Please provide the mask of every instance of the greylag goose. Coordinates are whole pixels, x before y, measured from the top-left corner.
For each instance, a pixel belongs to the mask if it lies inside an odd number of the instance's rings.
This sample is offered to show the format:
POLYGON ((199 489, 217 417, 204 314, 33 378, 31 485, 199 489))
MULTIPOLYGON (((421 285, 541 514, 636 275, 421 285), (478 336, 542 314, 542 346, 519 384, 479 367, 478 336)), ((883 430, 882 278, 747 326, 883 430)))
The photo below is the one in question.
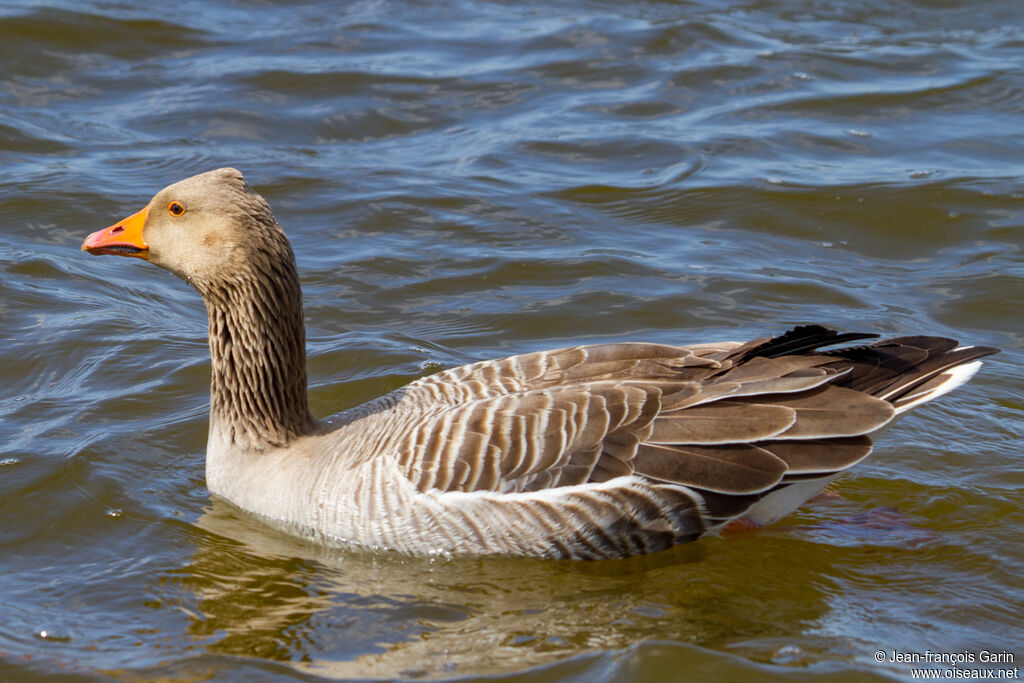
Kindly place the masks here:
POLYGON ((680 346, 646 343, 597 344, 530 353, 453 368, 420 379, 371 402, 319 422, 308 409, 302 294, 292 249, 266 201, 234 169, 224 167, 165 187, 140 212, 86 238, 82 251, 143 258, 188 281, 206 301, 212 371, 206 474, 209 491, 283 529, 326 543, 344 543, 416 553, 494 554, 595 559, 655 552, 718 531, 730 523, 765 525, 783 518, 872 451, 871 434, 901 414, 966 382, 994 350, 938 337, 910 336, 849 345, 878 335, 837 332, 818 325, 800 326, 773 338, 680 346))

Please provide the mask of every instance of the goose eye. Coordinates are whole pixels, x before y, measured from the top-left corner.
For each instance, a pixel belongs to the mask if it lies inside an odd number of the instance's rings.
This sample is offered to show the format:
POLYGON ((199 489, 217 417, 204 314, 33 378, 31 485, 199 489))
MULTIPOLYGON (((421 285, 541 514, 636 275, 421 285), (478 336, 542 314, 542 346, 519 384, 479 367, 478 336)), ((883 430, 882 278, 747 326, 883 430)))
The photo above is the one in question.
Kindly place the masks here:
POLYGON ((181 216, 186 212, 185 207, 181 203, 177 202, 171 202, 168 206, 168 211, 172 216, 177 217, 181 216))

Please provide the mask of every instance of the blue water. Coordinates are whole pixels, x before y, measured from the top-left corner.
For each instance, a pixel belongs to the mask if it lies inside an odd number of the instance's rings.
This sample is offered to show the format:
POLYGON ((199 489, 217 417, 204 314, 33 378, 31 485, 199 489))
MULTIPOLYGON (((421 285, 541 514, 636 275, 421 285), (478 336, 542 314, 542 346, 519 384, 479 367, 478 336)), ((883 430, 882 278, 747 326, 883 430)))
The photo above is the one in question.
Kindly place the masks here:
POLYGON ((999 651, 1023 659, 1024 551, 1020 549, 1024 362, 1024 45, 1020 3, 879 2, 310 2, 181 2, 167 8, 129 2, 3 3, 0 9, 0 534, 0 679, 367 679, 476 677, 536 681, 905 679, 911 670, 888 653, 999 651), (884 334, 930 333, 1003 348, 970 385, 898 422, 880 440, 875 454, 836 484, 836 495, 761 533, 705 541, 647 558, 589 564, 492 559, 417 559, 385 553, 325 551, 284 537, 210 499, 204 480, 208 369, 205 313, 199 297, 174 277, 137 260, 88 257, 77 250, 85 235, 137 210, 169 182, 223 165, 236 166, 269 201, 296 249, 305 294, 314 413, 333 414, 444 366, 577 342, 635 340, 679 343, 752 338, 807 321, 884 334))

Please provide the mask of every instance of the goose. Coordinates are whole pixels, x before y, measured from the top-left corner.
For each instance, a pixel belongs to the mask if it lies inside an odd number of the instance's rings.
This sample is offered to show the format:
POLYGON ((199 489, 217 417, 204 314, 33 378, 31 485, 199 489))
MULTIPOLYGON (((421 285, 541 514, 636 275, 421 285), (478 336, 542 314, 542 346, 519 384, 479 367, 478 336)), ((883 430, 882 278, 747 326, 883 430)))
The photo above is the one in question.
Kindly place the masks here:
POLYGON ((870 435, 903 413, 967 382, 996 348, 964 345, 943 337, 908 336, 878 340, 875 334, 841 333, 818 324, 801 325, 771 338, 678 346, 653 343, 604 343, 534 352, 452 368, 416 380, 394 392, 320 421, 308 406, 304 326, 300 284, 293 250, 267 204, 235 168, 221 168, 164 187, 141 211, 84 239, 83 252, 142 258, 184 279, 203 297, 208 314, 211 379, 206 475, 209 492, 279 528, 322 544, 362 546, 418 554, 465 554, 597 559, 652 553, 739 525, 763 526, 784 518, 873 450, 870 435))

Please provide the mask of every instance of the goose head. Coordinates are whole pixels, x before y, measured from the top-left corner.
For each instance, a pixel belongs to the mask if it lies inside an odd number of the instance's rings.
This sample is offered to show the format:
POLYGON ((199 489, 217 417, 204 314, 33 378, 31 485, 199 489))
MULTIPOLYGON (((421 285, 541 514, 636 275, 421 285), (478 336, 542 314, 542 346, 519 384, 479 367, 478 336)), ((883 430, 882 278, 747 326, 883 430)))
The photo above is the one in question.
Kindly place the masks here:
POLYGON ((264 199, 250 188, 236 169, 223 168, 188 178, 162 189, 140 212, 88 236, 80 248, 95 255, 111 254, 145 259, 188 281, 205 300, 209 319, 209 343, 212 361, 211 386, 211 434, 220 435, 214 440, 250 450, 279 446, 315 428, 306 396, 305 339, 300 286, 293 251, 264 199))
POLYGON ((290 253, 284 233, 277 224, 266 201, 248 186, 240 172, 232 168, 223 168, 194 176, 168 186, 156 194, 144 209, 104 229, 90 234, 83 243, 81 249, 95 255, 109 254, 141 258, 161 267, 186 280, 202 293, 249 265, 265 265, 274 254, 290 253))

